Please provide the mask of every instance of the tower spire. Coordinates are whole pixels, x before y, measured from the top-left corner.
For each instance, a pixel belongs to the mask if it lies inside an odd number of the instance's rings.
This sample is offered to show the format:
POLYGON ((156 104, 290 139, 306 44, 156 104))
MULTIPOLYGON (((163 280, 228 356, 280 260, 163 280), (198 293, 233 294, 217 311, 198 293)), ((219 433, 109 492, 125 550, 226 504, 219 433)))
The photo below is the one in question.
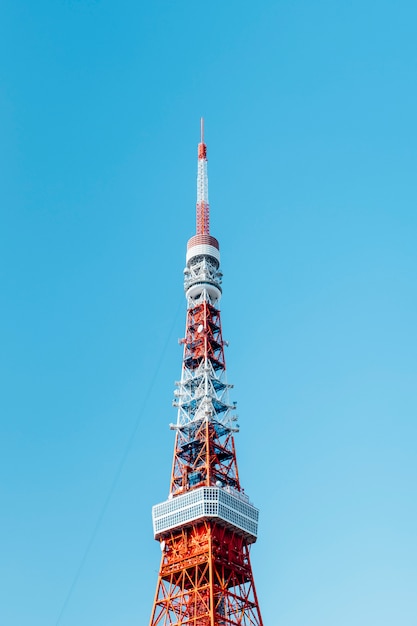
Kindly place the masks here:
POLYGON ((209 235, 209 211, 208 188, 207 159, 207 148, 204 142, 204 119, 202 116, 200 123, 201 134, 200 141, 198 145, 198 162, 197 185, 196 223, 196 234, 209 235))

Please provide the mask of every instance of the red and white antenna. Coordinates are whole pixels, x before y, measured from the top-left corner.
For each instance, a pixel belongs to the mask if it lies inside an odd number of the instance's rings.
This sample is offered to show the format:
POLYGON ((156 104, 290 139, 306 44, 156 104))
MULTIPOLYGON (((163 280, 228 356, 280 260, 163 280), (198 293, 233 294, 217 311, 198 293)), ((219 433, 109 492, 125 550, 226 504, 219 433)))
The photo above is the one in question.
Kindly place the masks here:
POLYGON ((207 159, 207 148, 204 142, 204 118, 201 118, 201 137, 200 142, 198 145, 198 163, 197 186, 196 222, 196 234, 202 234, 209 235, 209 211, 208 188, 207 159))

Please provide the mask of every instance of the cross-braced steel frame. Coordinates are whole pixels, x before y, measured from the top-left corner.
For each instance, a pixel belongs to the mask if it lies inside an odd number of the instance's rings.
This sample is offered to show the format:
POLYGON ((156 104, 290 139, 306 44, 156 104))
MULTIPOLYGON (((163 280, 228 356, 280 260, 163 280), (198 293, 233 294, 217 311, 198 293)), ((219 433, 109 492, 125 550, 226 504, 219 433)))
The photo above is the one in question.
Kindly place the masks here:
POLYGON ((250 545, 256 541, 258 513, 241 489, 233 435, 239 430, 235 413, 236 403, 230 404, 228 393, 231 387, 226 380, 226 367, 220 313, 218 306, 222 291, 218 241, 209 234, 209 214, 207 168, 207 153, 202 131, 198 152, 197 204, 197 233, 188 241, 184 285, 187 301, 187 311, 181 379, 176 385, 174 404, 178 409, 177 423, 170 425, 176 432, 169 496, 167 501, 154 507, 154 536, 160 541, 162 556, 150 626, 263 626, 250 563, 250 545))
POLYGON ((216 523, 210 523, 206 521, 171 533, 165 538, 153 613, 150 624, 156 626, 262 626, 263 622, 260 614, 249 555, 250 546, 246 538, 231 529, 216 523))

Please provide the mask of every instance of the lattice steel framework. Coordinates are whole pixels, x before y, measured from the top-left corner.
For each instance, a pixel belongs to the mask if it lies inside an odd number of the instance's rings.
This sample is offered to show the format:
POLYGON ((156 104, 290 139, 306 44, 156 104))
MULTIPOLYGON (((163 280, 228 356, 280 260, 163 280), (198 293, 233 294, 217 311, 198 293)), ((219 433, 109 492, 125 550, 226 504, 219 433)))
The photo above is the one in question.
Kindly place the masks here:
POLYGON ((226 368, 220 314, 221 281, 219 243, 209 232, 209 212, 207 166, 207 152, 202 121, 198 157, 196 234, 188 241, 184 284, 187 301, 187 312, 181 380, 176 383, 174 404, 178 409, 177 423, 171 425, 176 435, 169 496, 166 501, 153 507, 154 535, 161 545, 162 557, 150 626, 263 626, 250 561, 250 547, 257 537, 258 511, 249 501, 240 484, 234 441, 234 435, 239 429, 235 412, 236 404, 229 401, 229 385, 226 380, 226 368))

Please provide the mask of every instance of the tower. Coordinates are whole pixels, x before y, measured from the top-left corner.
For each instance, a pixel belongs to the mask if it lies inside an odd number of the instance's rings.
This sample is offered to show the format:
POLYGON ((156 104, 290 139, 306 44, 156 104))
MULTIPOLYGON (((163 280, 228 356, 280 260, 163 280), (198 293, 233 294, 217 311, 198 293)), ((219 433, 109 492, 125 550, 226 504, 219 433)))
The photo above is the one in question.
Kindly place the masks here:
POLYGON ((162 556, 150 626, 263 626, 250 563, 250 547, 257 540, 258 510, 251 504, 240 483, 233 436, 239 429, 235 412, 236 403, 230 404, 225 359, 219 306, 222 278, 218 240, 210 235, 207 166, 207 149, 204 140, 204 127, 201 119, 201 140, 198 147, 196 234, 188 241, 184 274, 184 286, 187 302, 187 310, 181 379, 176 385, 173 404, 178 408, 177 423, 170 425, 176 435, 169 495, 166 501, 154 506, 152 512, 155 539, 160 542, 162 556))

